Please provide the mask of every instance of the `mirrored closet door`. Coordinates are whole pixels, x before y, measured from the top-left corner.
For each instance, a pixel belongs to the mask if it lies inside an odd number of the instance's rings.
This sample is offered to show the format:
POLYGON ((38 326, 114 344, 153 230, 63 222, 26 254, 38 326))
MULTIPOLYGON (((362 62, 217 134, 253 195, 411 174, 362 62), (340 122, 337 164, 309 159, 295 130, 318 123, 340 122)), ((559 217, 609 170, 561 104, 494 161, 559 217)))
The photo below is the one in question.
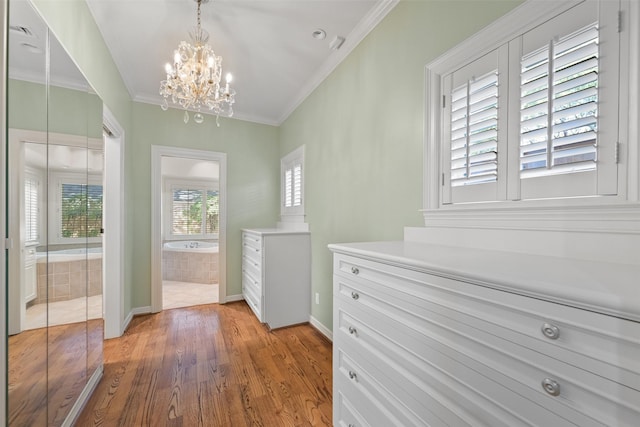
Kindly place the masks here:
POLYGON ((102 102, 28 0, 9 0, 8 121, 8 212, 10 237, 13 243, 9 253, 8 308, 8 386, 7 425, 58 426, 69 420, 79 408, 78 399, 91 376, 102 373, 103 315, 102 232, 103 147, 102 134, 102 102))

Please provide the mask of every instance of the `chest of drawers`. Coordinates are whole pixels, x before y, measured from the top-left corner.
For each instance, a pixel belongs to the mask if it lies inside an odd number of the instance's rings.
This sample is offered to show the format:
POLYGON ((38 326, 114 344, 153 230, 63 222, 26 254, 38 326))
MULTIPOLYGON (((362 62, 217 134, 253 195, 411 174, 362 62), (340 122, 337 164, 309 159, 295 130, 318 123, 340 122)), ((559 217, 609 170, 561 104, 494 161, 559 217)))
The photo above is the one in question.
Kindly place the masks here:
POLYGON ((245 229, 242 233, 242 287, 243 297, 261 322, 266 323, 271 329, 309 321, 311 299, 310 276, 310 236, 308 232, 293 232, 276 229, 245 229))
POLYGON ((436 268, 422 268, 418 259, 407 259, 404 249, 388 253, 362 250, 362 246, 332 245, 334 259, 334 424, 349 426, 526 426, 636 426, 640 417, 640 322, 521 294, 517 286, 509 291, 504 286, 456 277, 445 271, 439 274, 436 268))

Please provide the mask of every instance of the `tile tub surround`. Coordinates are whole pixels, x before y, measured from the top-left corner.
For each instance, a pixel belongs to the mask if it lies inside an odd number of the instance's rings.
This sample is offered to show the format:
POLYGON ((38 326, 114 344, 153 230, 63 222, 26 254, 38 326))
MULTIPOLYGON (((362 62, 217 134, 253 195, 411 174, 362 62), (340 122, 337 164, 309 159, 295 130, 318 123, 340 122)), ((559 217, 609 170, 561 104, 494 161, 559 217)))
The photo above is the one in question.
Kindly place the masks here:
POLYGON ((35 303, 53 302, 70 300, 86 296, 93 296, 102 294, 102 258, 93 258, 95 259, 52 262, 49 263, 49 270, 47 275, 47 264, 43 262, 37 262, 37 281, 38 291, 35 303))
POLYGON ((218 253, 179 252, 163 250, 162 259, 162 279, 172 281, 196 283, 209 284, 218 284, 218 253))

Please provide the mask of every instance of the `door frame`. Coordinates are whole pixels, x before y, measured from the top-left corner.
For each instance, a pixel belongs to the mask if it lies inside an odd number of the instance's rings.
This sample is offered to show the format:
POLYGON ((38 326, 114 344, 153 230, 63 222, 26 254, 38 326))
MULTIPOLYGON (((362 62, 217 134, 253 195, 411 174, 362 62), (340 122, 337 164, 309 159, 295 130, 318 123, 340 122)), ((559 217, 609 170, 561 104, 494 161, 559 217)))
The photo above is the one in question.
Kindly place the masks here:
POLYGON ((103 226, 105 230, 103 245, 103 295, 104 339, 119 337, 124 333, 124 310, 125 220, 125 132, 107 106, 103 104, 103 122, 104 162, 103 177, 104 181, 103 206, 103 226))
POLYGON ((151 163, 151 276, 151 310, 154 314, 163 310, 162 282, 162 178, 161 161, 162 157, 177 157, 219 162, 219 265, 218 269, 219 275, 219 303, 226 304, 226 246, 227 176, 227 164, 226 153, 167 146, 151 145, 152 156, 151 163))

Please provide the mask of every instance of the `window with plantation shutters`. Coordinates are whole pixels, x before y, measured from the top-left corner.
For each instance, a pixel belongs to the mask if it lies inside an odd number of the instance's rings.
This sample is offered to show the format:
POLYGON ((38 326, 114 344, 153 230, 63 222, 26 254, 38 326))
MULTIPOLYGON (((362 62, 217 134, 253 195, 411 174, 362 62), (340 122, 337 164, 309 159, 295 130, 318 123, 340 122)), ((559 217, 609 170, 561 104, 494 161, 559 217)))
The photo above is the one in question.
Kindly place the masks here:
POLYGON ((27 244, 38 243, 40 239, 39 226, 40 209, 39 206, 41 194, 40 189, 40 180, 35 175, 25 174, 25 192, 24 196, 25 222, 25 240, 27 244))
POLYGON ((281 216, 288 216, 288 222, 303 222, 304 208, 304 145, 281 158, 281 216))
POLYGON ((596 170, 597 148, 598 86, 598 27, 595 23, 557 41, 551 40, 547 46, 522 58, 521 85, 521 108, 520 167, 522 178, 550 174, 592 170, 596 170))
POLYGON ((171 216, 169 230, 170 236, 175 237, 184 236, 204 238, 213 238, 219 231, 219 193, 215 189, 196 186, 179 185, 171 187, 171 216))
MULTIPOLYGON (((509 39, 498 41, 493 50, 486 50, 475 40, 469 43, 474 49, 457 49, 427 67, 428 85, 438 93, 429 95, 428 144, 437 145, 440 156, 436 183, 427 184, 432 191, 437 191, 440 205, 486 202, 514 202, 524 200, 553 199, 618 195, 621 85, 621 17, 617 2, 587 0, 579 3, 565 2, 564 10, 551 17, 541 13, 537 24, 522 22, 522 31, 514 30, 509 39), (478 50, 487 52, 478 56, 478 50)), ((434 198, 428 201, 434 207, 434 198)))
POLYGON ((451 183, 452 187, 496 181, 497 177, 498 125, 498 75, 496 69, 477 79, 466 82, 461 86, 453 89, 451 96, 451 183))

